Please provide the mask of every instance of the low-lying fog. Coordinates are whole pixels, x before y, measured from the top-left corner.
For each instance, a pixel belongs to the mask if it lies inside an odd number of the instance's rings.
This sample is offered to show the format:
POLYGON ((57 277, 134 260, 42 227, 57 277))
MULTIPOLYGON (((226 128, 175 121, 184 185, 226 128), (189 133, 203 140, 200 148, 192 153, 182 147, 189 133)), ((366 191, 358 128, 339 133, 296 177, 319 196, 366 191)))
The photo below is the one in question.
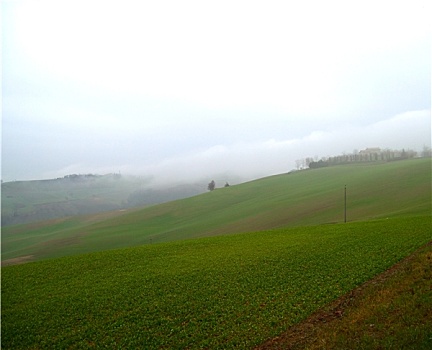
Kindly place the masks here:
POLYGON ((192 182, 197 180, 242 181, 292 170, 298 158, 331 156, 372 147, 420 150, 431 145, 430 84, 430 54, 429 1, 391 2, 364 1, 358 4, 336 1, 319 1, 292 3, 274 1, 259 3, 244 1, 210 3, 197 1, 174 2, 42 1, 7 1, 3 3, 3 64, 2 181, 55 178, 70 174, 93 174, 120 173, 152 178, 154 185, 175 181, 192 182))

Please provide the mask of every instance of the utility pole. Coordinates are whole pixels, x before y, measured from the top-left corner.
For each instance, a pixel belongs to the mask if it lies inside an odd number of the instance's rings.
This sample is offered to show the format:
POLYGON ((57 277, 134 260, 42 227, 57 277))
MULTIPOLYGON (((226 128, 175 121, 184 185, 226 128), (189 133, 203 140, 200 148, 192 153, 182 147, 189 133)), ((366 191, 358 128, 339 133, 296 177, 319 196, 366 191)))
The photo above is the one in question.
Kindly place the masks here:
POLYGON ((346 186, 345 184, 344 195, 344 223, 348 222, 347 221, 347 191, 346 186))

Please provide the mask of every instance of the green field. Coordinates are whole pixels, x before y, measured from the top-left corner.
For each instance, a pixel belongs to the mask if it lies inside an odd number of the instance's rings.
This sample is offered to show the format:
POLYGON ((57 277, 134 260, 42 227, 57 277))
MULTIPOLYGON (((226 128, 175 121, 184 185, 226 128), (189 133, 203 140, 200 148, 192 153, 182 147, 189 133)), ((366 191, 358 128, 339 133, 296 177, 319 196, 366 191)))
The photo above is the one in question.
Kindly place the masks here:
POLYGON ((264 230, 275 228, 336 223, 344 220, 344 186, 347 185, 347 218, 349 222, 409 215, 429 215, 431 211, 431 159, 414 159, 405 161, 338 166, 280 175, 225 188, 194 197, 129 212, 115 212, 94 217, 76 217, 48 222, 2 228, 2 261, 22 257, 35 260, 116 248, 226 234, 264 230))
MULTIPOLYGON (((2 234, 2 261, 5 265, 33 260, 25 264, 2 267, 2 347, 9 349, 88 349, 92 348, 199 349, 253 348, 297 325, 319 310, 386 270, 432 240, 431 203, 431 159, 416 159, 389 163, 332 167, 275 176, 152 207, 3 228, 2 234), (348 223, 344 223, 344 187, 346 183, 348 223)), ((430 248, 420 263, 401 280, 395 280, 390 288, 406 285, 404 297, 385 310, 378 305, 390 292, 379 291, 381 298, 369 305, 363 327, 374 326, 378 332, 368 338, 351 323, 344 334, 334 341, 353 345, 349 333, 358 340, 357 349, 373 343, 386 348, 400 348, 409 343, 412 348, 430 348, 432 331, 427 312, 432 294, 427 282, 432 260, 430 248), (373 314, 379 309, 391 319, 402 319, 397 329, 373 314)), ((323 335, 335 336, 337 331, 332 329, 323 335)), ((360 318, 353 312, 350 320, 360 318)))
POLYGON ((311 313, 386 269, 431 239, 431 216, 414 216, 344 224, 301 227, 158 244, 48 260, 2 268, 2 347, 10 349, 74 349, 97 348, 197 349, 204 348, 218 349, 234 348, 249 349, 304 319, 311 313))

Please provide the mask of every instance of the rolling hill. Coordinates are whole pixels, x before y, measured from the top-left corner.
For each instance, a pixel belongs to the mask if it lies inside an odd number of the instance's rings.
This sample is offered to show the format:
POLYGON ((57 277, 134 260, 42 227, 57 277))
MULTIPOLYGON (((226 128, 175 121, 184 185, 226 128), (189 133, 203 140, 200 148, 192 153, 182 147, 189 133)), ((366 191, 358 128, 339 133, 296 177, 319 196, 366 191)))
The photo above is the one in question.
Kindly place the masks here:
POLYGON ((275 176, 152 207, 107 213, 4 228, 2 234, 2 258, 11 263, 39 260, 32 263, 2 267, 2 346, 9 349, 46 348, 165 348, 214 349, 289 348, 300 333, 302 344, 336 344, 335 348, 406 348, 429 349, 431 344, 430 299, 431 228, 431 159, 418 159, 389 163, 332 167, 275 176), (372 278, 384 272, 393 276, 387 283, 368 283, 374 287, 361 298, 354 297, 372 278), (416 251, 416 258, 396 274, 392 266, 416 251), (347 185, 348 222, 344 223, 344 189, 347 185), (320 327, 318 323, 327 323, 332 317, 338 320, 329 328, 320 327), (356 304, 353 308, 340 306, 347 302, 356 304))
POLYGON ((349 222, 400 216, 431 215, 431 159, 413 159, 398 162, 355 164, 324 168, 279 175, 217 190, 193 197, 150 207, 102 214, 95 216, 76 217, 34 224, 5 227, 2 233, 2 261, 19 258, 33 260, 140 245, 236 233, 258 231, 284 227, 326 224, 342 222, 344 218, 344 187, 347 186, 347 218, 349 222))
POLYGON ((2 205, 2 227, 26 223, 30 223, 53 219, 92 214, 140 206, 147 206, 192 196, 205 192, 206 186, 205 182, 201 183, 177 185, 168 185, 162 188, 151 188, 148 179, 138 177, 122 176, 118 174, 98 175, 71 175, 61 178, 48 180, 20 181, 2 183, 1 187, 2 205))

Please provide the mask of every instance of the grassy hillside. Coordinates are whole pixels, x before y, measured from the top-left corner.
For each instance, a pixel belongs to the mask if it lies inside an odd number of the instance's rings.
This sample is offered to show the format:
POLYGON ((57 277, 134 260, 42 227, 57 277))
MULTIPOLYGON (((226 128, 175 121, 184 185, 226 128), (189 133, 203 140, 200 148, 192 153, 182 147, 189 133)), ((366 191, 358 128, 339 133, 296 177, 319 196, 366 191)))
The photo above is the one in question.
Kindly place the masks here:
POLYGON ((354 221, 410 215, 429 215, 431 211, 431 159, 416 159, 404 161, 340 166, 310 170, 275 176, 239 185, 221 189, 194 197, 130 212, 110 218, 91 222, 90 218, 76 218, 29 226, 25 225, 5 228, 2 234, 2 260, 26 256, 30 259, 39 259, 123 247, 232 233, 247 232, 283 227, 332 223, 344 221, 344 186, 347 185, 347 221, 354 221))
POLYGON ((140 181, 126 181, 117 175, 98 176, 92 175, 88 176, 74 176, 50 180, 30 181, 21 181, 2 183, 2 226, 50 219, 109 210, 120 209, 126 201, 129 194, 140 186, 140 181))
POLYGON ((117 174, 112 174, 103 176, 93 175, 76 175, 50 180, 9 182, 1 184, 2 206, 2 227, 6 226, 74 216, 147 205, 152 205, 190 196, 204 192, 206 188, 205 183, 197 184, 170 186, 163 188, 155 189, 149 188, 148 180, 136 177, 123 177, 117 174))
MULTIPOLYGON (((289 327, 307 318, 310 314, 386 269, 431 239, 431 215, 384 219, 366 222, 289 228, 144 246, 48 260, 2 268, 2 347, 9 349, 67 348, 72 349, 95 348, 156 349, 166 348, 189 349, 250 349, 279 334, 289 327)), ((409 333, 411 346, 427 344, 431 333, 427 325, 420 324, 406 328, 405 337, 409 333)), ((402 348, 400 343, 389 333, 394 348, 402 348)), ((260 182, 246 186, 259 186, 260 182)))

